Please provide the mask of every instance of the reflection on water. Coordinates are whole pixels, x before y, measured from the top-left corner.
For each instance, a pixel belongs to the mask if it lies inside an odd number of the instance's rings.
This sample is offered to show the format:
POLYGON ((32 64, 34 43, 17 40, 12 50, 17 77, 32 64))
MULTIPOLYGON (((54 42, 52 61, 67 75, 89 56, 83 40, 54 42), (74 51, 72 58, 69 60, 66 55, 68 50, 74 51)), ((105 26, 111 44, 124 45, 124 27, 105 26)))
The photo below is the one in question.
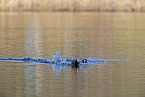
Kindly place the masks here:
POLYGON ((36 91, 35 88, 36 88, 35 81, 36 77, 35 79, 36 75, 34 74, 36 74, 35 71, 35 66, 30 66, 26 65, 26 67, 25 65, 23 70, 24 74, 25 80, 24 95, 27 97, 33 97, 33 94, 34 96, 36 91))
POLYGON ((70 67, 65 67, 57 65, 37 64, 36 63, 30 64, 26 64, 14 62, 0 62, 0 97, 59 97, 76 97, 74 96, 81 97, 114 97, 144 97, 145 78, 144 63, 145 53, 144 49, 145 47, 144 43, 145 39, 144 28, 145 13, 82 13, 68 13, 62 12, 64 13, 55 12, 57 13, 0 13, 0 57, 37 57, 52 58, 51 56, 55 54, 55 50, 62 52, 63 57, 67 58, 72 56, 76 58, 89 57, 94 57, 104 59, 133 59, 134 61, 115 62, 111 62, 88 66, 90 65, 83 66, 82 68, 74 69, 70 67))

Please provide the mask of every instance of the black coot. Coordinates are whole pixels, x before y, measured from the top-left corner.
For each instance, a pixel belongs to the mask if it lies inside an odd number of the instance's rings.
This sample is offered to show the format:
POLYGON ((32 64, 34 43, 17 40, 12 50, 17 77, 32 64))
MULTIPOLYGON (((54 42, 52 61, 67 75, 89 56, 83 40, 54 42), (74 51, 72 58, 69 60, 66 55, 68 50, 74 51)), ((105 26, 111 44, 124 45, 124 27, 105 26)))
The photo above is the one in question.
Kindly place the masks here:
POLYGON ((73 60, 72 59, 71 65, 72 63, 72 67, 77 68, 79 67, 79 63, 77 59, 73 60))

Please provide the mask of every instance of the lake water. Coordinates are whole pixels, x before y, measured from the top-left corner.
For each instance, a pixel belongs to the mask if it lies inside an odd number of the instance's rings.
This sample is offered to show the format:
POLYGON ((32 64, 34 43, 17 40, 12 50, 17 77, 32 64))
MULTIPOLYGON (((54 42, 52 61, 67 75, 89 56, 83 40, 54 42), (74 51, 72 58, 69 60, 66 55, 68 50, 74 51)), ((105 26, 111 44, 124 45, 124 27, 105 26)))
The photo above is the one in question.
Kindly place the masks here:
POLYGON ((71 58, 94 57, 104 59, 132 59, 132 61, 118 61, 103 63, 92 65, 86 65, 80 68, 76 69, 69 67, 56 66, 52 65, 44 64, 29 63, 9 62, 0 62, 0 97, 145 97, 145 64, 144 60, 145 56, 145 13, 107 13, 99 12, 101 13, 91 12, 78 12, 74 13, 70 12, 52 12, 46 13, 36 12, 28 13, 0 12, 0 57, 15 57, 13 58, 22 57, 34 57, 51 58, 56 53, 55 50, 61 52, 63 58, 71 58))

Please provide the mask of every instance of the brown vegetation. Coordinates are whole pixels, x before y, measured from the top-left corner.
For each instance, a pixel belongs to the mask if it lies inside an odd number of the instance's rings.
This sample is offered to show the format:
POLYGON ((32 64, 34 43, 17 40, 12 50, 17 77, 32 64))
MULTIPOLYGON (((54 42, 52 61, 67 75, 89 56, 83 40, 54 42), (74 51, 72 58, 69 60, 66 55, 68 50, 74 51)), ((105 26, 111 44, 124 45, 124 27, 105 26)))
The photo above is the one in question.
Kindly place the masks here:
POLYGON ((0 0, 0 10, 3 11, 145 11, 145 0, 0 0))

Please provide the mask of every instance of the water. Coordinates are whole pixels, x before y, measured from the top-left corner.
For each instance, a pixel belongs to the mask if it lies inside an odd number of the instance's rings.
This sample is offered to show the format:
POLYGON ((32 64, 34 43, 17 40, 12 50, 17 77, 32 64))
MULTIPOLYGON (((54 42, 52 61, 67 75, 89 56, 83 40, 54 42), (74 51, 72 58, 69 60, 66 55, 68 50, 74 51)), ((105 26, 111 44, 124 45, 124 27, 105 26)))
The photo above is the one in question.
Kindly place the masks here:
POLYGON ((0 97, 68 97, 126 97, 144 97, 145 95, 144 91, 145 87, 145 67, 144 63, 145 53, 144 49, 145 47, 144 41, 145 41, 144 25, 145 15, 144 13, 94 13, 89 12, 87 13, 83 12, 79 13, 64 12, 44 13, 26 13, 0 13, 0 57, 10 57, 14 58, 29 57, 52 58, 52 55, 56 54, 55 50, 61 52, 63 58, 84 58, 93 57, 103 59, 131 59, 134 61, 114 61, 93 65, 86 65, 81 68, 75 69, 69 66, 65 67, 60 65, 52 65, 32 63, 8 62, 0 62, 0 97))
POLYGON ((93 57, 85 58, 73 58, 75 57, 71 58, 63 58, 61 57, 61 53, 57 51, 56 52, 55 56, 54 54, 52 59, 48 58, 35 58, 31 57, 15 58, 10 58, 12 57, 8 58, 0 58, 0 61, 4 61, 15 62, 21 62, 30 64, 34 62, 37 64, 46 64, 51 66, 52 65, 60 65, 69 66, 73 66, 78 64, 79 65, 78 67, 82 65, 82 66, 87 65, 95 65, 99 63, 105 63, 111 61, 134 61, 130 59, 97 59, 93 57))

